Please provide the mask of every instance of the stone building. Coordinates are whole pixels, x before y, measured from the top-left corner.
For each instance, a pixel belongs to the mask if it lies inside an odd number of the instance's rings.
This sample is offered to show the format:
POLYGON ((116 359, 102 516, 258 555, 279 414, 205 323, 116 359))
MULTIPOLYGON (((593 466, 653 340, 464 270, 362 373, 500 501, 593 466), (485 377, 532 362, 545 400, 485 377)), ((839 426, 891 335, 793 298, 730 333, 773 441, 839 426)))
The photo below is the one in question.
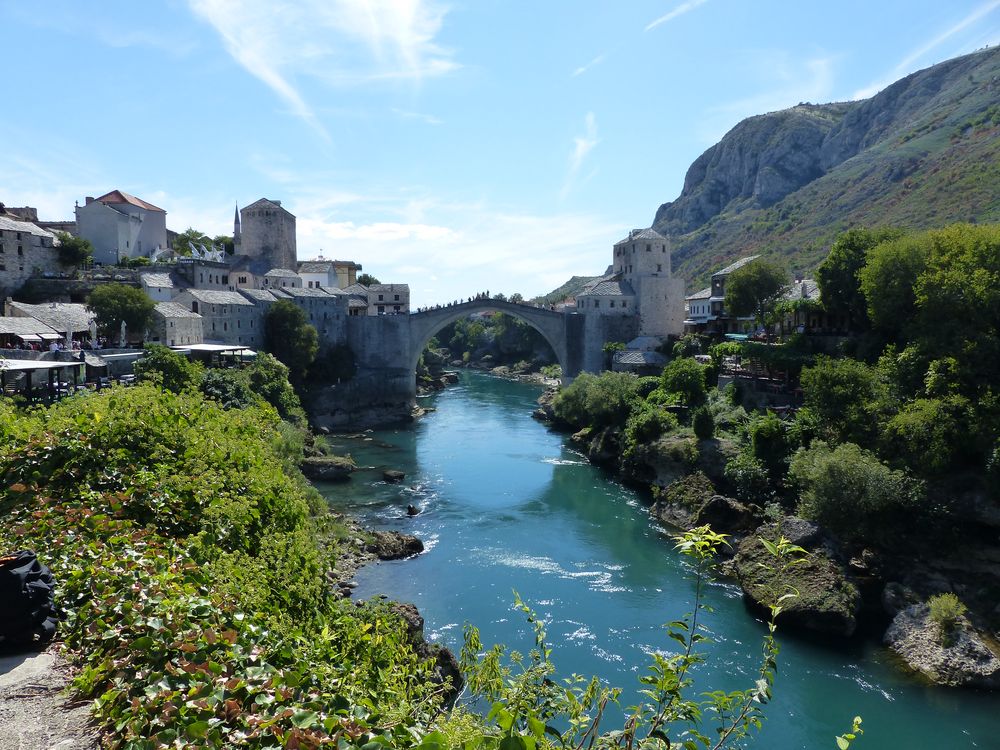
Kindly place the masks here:
POLYGON ((272 268, 262 275, 258 277, 259 284, 259 288, 266 289, 290 289, 303 287, 303 279, 294 271, 284 268, 272 268))
POLYGON ((725 289, 727 276, 757 259, 758 255, 743 257, 728 266, 712 274, 710 286, 686 298, 687 315, 683 322, 686 330, 690 332, 701 332, 711 334, 744 333, 752 326, 753 317, 738 318, 729 314, 725 307, 725 289))
POLYGON ((86 197, 84 206, 75 206, 77 235, 90 241, 94 248, 94 263, 110 265, 116 264, 121 258, 148 257, 169 247, 166 226, 166 211, 120 190, 114 190, 98 198, 86 197))
POLYGON ((194 289, 188 289, 181 292, 174 301, 188 310, 200 315, 203 321, 204 341, 254 346, 263 344, 262 309, 252 301, 238 292, 194 289))
POLYGON ((21 220, 15 216, 7 213, 0 213, 0 294, 4 297, 16 291, 34 274, 50 272, 59 267, 57 245, 58 241, 52 233, 39 227, 33 223, 21 220))
POLYGON ((298 287, 279 290, 289 301, 301 308, 306 315, 308 322, 316 328, 321 344, 328 345, 337 345, 346 341, 346 319, 349 313, 349 295, 337 289, 330 290, 324 289, 298 287))
POLYGON ((182 280, 168 270, 157 271, 139 272, 139 278, 141 286, 146 295, 155 302, 169 302, 187 285, 183 284, 182 280))
POLYGON ((248 256, 252 264, 252 270, 256 273, 263 273, 274 268, 297 269, 296 229, 296 217, 281 206, 281 200, 270 200, 262 198, 239 211, 239 217, 234 226, 235 254, 248 256))
POLYGON ((408 284, 373 284, 367 288, 368 294, 368 315, 402 314, 410 312, 410 292, 408 284))
POLYGON ((204 342, 203 320, 201 316, 180 304, 170 301, 157 303, 153 312, 153 322, 150 332, 150 340, 168 346, 178 346, 192 344, 200 344, 204 342))
POLYGON ((298 266, 298 273, 304 283, 305 288, 329 288, 333 287, 343 289, 356 283, 357 273, 362 270, 362 265, 349 261, 325 260, 321 256, 315 260, 300 262, 298 266))
POLYGON ((684 281, 672 276, 670 245, 668 239, 652 229, 633 229, 628 236, 613 246, 613 263, 606 275, 588 285, 577 297, 577 310, 588 315, 613 316, 638 315, 640 335, 662 338, 679 335, 683 332, 684 310, 684 281))

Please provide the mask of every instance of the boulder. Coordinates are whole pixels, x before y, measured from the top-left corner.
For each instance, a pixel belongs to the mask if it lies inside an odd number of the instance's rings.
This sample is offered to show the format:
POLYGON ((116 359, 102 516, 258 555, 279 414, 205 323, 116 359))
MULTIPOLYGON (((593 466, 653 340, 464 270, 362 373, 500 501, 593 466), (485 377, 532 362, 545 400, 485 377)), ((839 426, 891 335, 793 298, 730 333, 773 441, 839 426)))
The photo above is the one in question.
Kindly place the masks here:
POLYGON ((554 398, 558 395, 558 389, 550 388, 543 392, 537 400, 539 406, 532 414, 533 418, 543 421, 552 422, 556 421, 555 413, 553 407, 554 398))
POLYGON ((304 458, 300 465, 303 475, 312 480, 323 481, 341 481, 349 479, 351 473, 357 469, 355 462, 350 457, 332 456, 316 456, 304 458))
POLYGON ((689 530, 699 525, 696 520, 698 514, 715 493, 715 488, 705 475, 699 471, 675 481, 666 488, 653 487, 655 501, 649 512, 662 523, 682 529, 689 530))
POLYGON ((405 477, 405 473, 398 470, 383 470, 383 478, 386 482, 395 483, 401 482, 405 477))
POLYGON ((939 685, 990 688, 1000 688, 1000 658, 996 652, 965 618, 961 618, 949 638, 943 639, 938 624, 931 619, 928 604, 918 603, 906 607, 898 612, 884 636, 884 642, 912 669, 939 685))
POLYGON ((767 524, 739 544, 733 563, 733 571, 747 597, 756 604, 764 607, 786 593, 797 594, 781 603, 783 610, 779 617, 779 625, 794 627, 821 633, 847 637, 855 632, 862 602, 859 590, 849 576, 845 567, 831 552, 832 541, 819 527, 801 519, 788 518, 777 524, 767 524), (768 552, 760 539, 776 540, 782 534, 794 543, 807 549, 808 554, 804 561, 780 570, 778 560, 768 552))
POLYGON ((421 540, 414 536, 398 532, 374 531, 370 534, 370 539, 365 546, 366 550, 377 556, 380 560, 392 560, 401 559, 413 556, 422 552, 424 548, 421 540))
POLYGON ((435 682, 442 685, 447 679, 451 686, 446 698, 447 702, 453 700, 458 694, 464 682, 457 659, 448 648, 427 642, 423 632, 424 620, 415 605, 408 603, 393 603, 389 609, 402 620, 405 626, 407 639, 421 658, 435 661, 435 682))
POLYGON ((603 466, 612 466, 618 462, 622 448, 622 431, 616 427, 605 427, 592 435, 588 449, 588 458, 592 463, 603 466))
POLYGON ((708 525, 715 531, 732 535, 746 532, 753 529, 756 525, 755 517, 749 508, 735 499, 716 494, 710 497, 706 503, 699 509, 695 521, 696 526, 708 525))
POLYGON ((629 456, 621 458, 621 473, 624 479, 634 482, 666 487, 692 472, 695 468, 698 458, 698 443, 694 437, 676 434, 672 434, 661 438, 650 444, 641 444, 636 446, 629 456))

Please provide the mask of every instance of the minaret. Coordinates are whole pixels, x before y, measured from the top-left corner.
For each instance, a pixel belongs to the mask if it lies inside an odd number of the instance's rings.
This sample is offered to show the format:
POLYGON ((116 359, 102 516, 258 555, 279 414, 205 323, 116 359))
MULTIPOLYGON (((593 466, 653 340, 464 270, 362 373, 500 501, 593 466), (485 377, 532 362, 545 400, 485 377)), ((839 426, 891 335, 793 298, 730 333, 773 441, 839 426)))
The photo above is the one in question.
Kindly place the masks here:
POLYGON ((241 226, 239 208, 237 203, 236 205, 234 220, 234 233, 233 237, 234 243, 234 248, 239 248, 241 244, 241 226))

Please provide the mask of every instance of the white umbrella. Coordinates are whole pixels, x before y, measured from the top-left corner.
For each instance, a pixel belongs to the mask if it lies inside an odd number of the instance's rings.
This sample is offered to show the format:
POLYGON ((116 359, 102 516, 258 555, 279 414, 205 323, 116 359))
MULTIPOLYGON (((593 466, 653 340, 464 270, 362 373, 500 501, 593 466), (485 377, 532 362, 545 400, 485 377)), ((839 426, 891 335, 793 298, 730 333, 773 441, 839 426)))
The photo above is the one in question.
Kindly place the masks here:
POLYGON ((125 348, 126 340, 126 325, 124 320, 122 319, 120 327, 119 348, 125 348))
POLYGON ((90 327, 89 327, 91 342, 96 345, 97 339, 97 328, 96 319, 92 319, 90 322, 90 327))

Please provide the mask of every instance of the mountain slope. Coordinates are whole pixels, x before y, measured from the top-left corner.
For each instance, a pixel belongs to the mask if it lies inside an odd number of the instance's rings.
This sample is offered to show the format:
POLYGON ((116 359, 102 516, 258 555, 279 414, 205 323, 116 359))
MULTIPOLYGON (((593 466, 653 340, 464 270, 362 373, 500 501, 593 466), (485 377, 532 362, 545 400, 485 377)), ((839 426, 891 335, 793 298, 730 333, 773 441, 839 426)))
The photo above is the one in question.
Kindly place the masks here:
POLYGON ((767 252, 783 257, 789 268, 810 273, 823 258, 835 234, 851 226, 892 224, 921 229, 958 221, 1000 221, 1000 47, 949 60, 906 77, 867 100, 819 105, 806 104, 742 121, 690 166, 679 198, 658 208, 652 227, 672 237, 674 273, 688 279, 690 289, 700 285, 712 270, 744 254, 767 252))

